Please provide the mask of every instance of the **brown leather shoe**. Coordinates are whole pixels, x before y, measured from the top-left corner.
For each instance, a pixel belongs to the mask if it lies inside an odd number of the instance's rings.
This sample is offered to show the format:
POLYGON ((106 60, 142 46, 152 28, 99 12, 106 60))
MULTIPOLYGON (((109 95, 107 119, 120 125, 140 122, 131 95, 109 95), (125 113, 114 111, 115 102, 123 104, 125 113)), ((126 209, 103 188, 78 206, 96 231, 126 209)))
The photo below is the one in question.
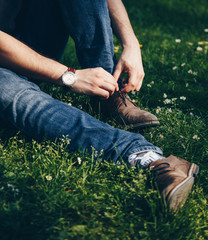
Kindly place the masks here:
POLYGON ((166 202, 170 209, 177 210, 183 205, 186 200, 194 182, 194 179, 198 172, 199 168, 196 164, 192 163, 178 157, 171 155, 167 158, 155 161, 150 163, 147 167, 148 168, 157 175, 156 182, 164 201, 166 202))
POLYGON ((100 104, 101 112, 107 115, 113 114, 117 119, 121 125, 127 126, 133 128, 141 128, 146 127, 155 126, 159 125, 159 122, 156 116, 146 111, 142 110, 136 105, 133 103, 128 95, 120 92, 115 92, 109 99, 105 100, 101 100, 100 104))

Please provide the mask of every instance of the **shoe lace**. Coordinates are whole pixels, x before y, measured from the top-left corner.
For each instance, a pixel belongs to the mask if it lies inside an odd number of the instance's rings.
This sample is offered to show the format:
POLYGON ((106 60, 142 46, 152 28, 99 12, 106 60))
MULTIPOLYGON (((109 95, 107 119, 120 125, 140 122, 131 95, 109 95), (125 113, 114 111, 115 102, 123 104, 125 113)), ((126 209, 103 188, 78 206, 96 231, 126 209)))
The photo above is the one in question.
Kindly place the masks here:
POLYGON ((163 163, 160 163, 156 165, 151 169, 151 166, 149 166, 151 172, 156 173, 154 174, 160 175, 172 170, 168 169, 169 167, 170 169, 170 164, 166 162, 163 163))
POLYGON ((118 93, 123 102, 126 107, 127 107, 126 99, 128 99, 133 105, 137 106, 131 99, 128 95, 127 93, 124 93, 120 91, 118 91, 118 93))
POLYGON ((118 91, 118 93, 123 102, 126 107, 127 107, 126 98, 127 98, 127 94, 122 93, 124 92, 118 91))

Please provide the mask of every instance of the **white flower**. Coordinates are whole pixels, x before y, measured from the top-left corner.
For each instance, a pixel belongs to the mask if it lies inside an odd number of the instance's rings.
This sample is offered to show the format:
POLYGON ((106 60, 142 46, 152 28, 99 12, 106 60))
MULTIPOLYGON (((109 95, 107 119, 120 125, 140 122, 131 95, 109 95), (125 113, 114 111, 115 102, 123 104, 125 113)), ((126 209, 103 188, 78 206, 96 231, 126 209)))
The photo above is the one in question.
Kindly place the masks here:
POLYGON ((201 47, 197 47, 196 50, 198 51, 202 51, 204 49, 201 47))
POLYGON ((147 87, 151 87, 151 84, 147 84, 147 87))
MULTIPOLYGON (((13 184, 8 184, 10 183, 7 184, 8 188, 9 188, 14 192, 17 194, 19 193, 19 189, 15 188, 13 184)), ((4 187, 2 187, 1 190, 4 190, 4 187)))
POLYGON ((96 152, 94 153, 96 158, 98 155, 98 151, 94 151, 96 152))
POLYGON ((163 139, 161 138, 163 138, 165 137, 161 134, 160 133, 159 138, 163 139))
POLYGON ((187 84, 184 86, 188 87, 189 85, 189 83, 185 83, 187 84))
POLYGON ((184 101, 186 100, 186 97, 182 96, 179 98, 184 101))
POLYGON ((182 63, 181 66, 182 67, 186 65, 186 63, 182 63))
POLYGON ((193 139, 198 140, 201 138, 196 135, 195 136, 194 134, 193 139))
POLYGON ((170 108, 168 108, 166 112, 168 113, 172 112, 172 109, 170 108))
POLYGON ((190 111, 190 116, 191 116, 195 115, 191 112, 190 111))
POLYGON ((204 32, 208 32, 208 29, 204 29, 204 32))
POLYGON ((172 102, 171 101, 170 99, 166 99, 162 102, 164 102, 164 104, 168 104, 172 102))
POLYGON ((117 53, 118 53, 120 47, 119 46, 115 46, 114 48, 114 52, 117 53))
POLYGON ((134 104, 136 102, 135 99, 131 99, 131 100, 134 104))
POLYGON ((151 81, 150 84, 153 85, 154 83, 154 81, 151 81))
POLYGON ((69 102, 68 105, 71 106, 73 105, 69 102))
POLYGON ((172 98, 172 102, 176 101, 178 99, 176 98, 172 98))
POLYGON ((187 73, 192 74, 193 73, 191 69, 187 71, 189 72, 187 73))
POLYGON ((175 66, 171 69, 174 70, 178 69, 177 68, 177 66, 175 66))
POLYGON ((159 107, 157 107, 156 111, 157 115, 161 110, 161 108, 159 107))
POLYGON ((205 41, 201 41, 197 43, 199 44, 197 45, 205 45, 205 41))
POLYGON ((175 39, 176 44, 177 43, 180 43, 181 41, 181 39, 175 39))
POLYGON ((193 72, 193 75, 197 76, 198 73, 197 72, 193 72))
POLYGON ((82 163, 82 159, 79 157, 77 157, 78 164, 81 164, 82 163))
POLYGON ((47 181, 51 181, 52 180, 52 176, 48 175, 47 174, 46 179, 47 181))
POLYGON ((164 98, 167 98, 167 94, 165 92, 163 95, 164 98))
POLYGON ((191 46, 194 44, 191 42, 186 43, 191 46))

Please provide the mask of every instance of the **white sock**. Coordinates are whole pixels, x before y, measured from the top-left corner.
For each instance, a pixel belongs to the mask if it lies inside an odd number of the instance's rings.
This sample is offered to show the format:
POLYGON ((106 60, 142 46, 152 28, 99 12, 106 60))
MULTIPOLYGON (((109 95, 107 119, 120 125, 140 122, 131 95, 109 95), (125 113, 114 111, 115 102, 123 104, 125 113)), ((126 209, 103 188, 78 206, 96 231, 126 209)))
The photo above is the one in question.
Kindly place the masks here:
POLYGON ((144 167, 146 166, 151 162, 161 159, 166 158, 161 155, 157 153, 152 151, 147 151, 149 152, 143 152, 138 154, 134 154, 130 155, 128 160, 131 166, 135 166, 139 164, 139 165, 144 167))

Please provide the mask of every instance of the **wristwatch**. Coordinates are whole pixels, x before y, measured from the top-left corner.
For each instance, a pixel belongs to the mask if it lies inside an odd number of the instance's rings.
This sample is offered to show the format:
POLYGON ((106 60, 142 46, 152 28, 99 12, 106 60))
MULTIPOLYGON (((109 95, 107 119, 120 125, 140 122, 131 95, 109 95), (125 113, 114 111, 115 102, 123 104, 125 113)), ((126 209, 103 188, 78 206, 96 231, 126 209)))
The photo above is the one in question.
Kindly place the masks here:
POLYGON ((75 84, 77 79, 76 74, 75 75, 76 70, 73 68, 68 68, 66 72, 65 71, 61 77, 62 82, 64 85, 69 87, 75 84))

